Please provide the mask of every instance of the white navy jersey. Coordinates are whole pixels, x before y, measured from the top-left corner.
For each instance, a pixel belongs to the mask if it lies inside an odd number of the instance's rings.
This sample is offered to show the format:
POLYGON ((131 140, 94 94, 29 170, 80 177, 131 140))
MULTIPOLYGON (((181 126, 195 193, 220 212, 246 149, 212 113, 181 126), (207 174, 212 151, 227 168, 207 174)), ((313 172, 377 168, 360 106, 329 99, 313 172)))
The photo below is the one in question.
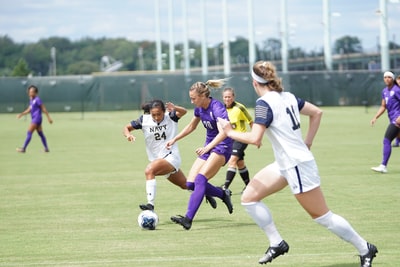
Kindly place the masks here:
POLYGON ((148 114, 143 114, 138 120, 130 122, 134 129, 142 129, 145 139, 146 146, 146 150, 148 157, 150 161, 157 159, 166 157, 170 153, 174 154, 174 157, 178 157, 180 161, 179 149, 176 142, 170 149, 166 149, 167 142, 176 136, 178 129, 178 121, 179 119, 176 115, 175 111, 168 113, 167 111, 164 115, 164 119, 159 123, 153 120, 152 116, 148 114))
POLYGON ((304 107, 305 101, 299 98, 296 98, 292 93, 286 92, 277 93, 277 92, 271 91, 259 98, 256 103, 255 114, 255 119, 254 123, 261 124, 268 128, 266 134, 271 142, 276 160, 281 170, 285 170, 296 166, 298 163, 313 160, 314 158, 308 147, 304 143, 300 126, 300 110, 304 107))

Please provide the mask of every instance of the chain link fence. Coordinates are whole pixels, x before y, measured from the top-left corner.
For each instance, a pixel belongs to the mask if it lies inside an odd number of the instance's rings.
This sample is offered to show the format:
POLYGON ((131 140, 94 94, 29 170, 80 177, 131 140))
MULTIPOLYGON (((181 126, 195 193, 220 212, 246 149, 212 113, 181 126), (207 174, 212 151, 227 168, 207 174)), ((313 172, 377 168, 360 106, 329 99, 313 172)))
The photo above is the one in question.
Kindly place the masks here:
MULTIPOLYGON (((155 73, 149 74, 114 73, 105 75, 66 76, 19 78, 0 78, 0 113, 7 113, 20 112, 28 106, 29 102, 27 88, 31 83, 39 87, 39 95, 50 112, 76 112, 126 110, 139 109, 142 103, 148 100, 159 99, 187 107, 192 108, 188 94, 189 87, 195 82, 218 78, 225 78, 223 74, 211 74, 206 77, 200 74, 190 74, 192 75, 155 73)), ((308 101, 321 106, 362 106, 379 105, 381 100, 380 92, 385 87, 382 74, 378 72, 352 72, 295 72, 281 75, 285 89, 308 101)), ((249 107, 254 107, 255 102, 258 97, 253 90, 251 77, 247 72, 232 73, 227 85, 235 89, 238 101, 249 107)), ((212 92, 213 97, 221 99, 221 89, 212 92)))

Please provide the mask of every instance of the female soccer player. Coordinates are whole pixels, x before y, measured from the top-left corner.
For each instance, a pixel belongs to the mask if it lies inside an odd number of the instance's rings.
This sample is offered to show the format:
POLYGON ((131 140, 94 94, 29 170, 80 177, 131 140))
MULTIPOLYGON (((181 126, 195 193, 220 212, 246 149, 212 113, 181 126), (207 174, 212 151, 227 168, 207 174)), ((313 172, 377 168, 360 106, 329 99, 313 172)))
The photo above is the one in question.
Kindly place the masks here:
POLYGON ((309 150, 319 127, 322 114, 321 110, 313 104, 298 98, 289 92, 284 92, 281 81, 272 62, 260 61, 254 64, 252 74, 254 90, 260 97, 256 102, 254 123, 251 132, 241 133, 233 130, 229 122, 219 119, 219 127, 223 129, 228 136, 239 141, 260 146, 264 133, 268 136, 273 148, 277 167, 273 165, 268 165, 257 173, 243 192, 241 200, 245 209, 258 225, 265 233, 269 239, 270 245, 263 257, 259 259, 259 264, 264 264, 289 251, 289 246, 282 238, 275 225, 270 211, 261 200, 289 185, 297 200, 314 221, 330 230, 338 236, 353 245, 359 252, 362 267, 370 267, 373 259, 378 251, 374 245, 367 243, 352 227, 345 219, 329 210, 320 187, 320 179, 317 166, 313 155, 309 150), (303 141, 300 126, 300 113, 309 117, 310 122, 305 141, 303 141))
MULTIPOLYGON (((233 129, 240 132, 246 132, 247 130, 246 125, 248 124, 252 128, 253 121, 252 117, 244 105, 240 103, 235 100, 235 92, 233 88, 228 87, 223 90, 222 94, 222 98, 228 113, 228 116, 233 129)), ((249 173, 244 160, 245 153, 244 152, 248 144, 239 142, 235 140, 233 143, 233 147, 231 156, 228 163, 228 169, 226 173, 226 179, 223 188, 228 189, 236 174, 237 169, 246 187, 249 182, 249 173)))
POLYGON ((229 189, 224 190, 218 187, 213 186, 208 182, 229 159, 232 148, 232 139, 228 138, 224 132, 219 132, 217 125, 217 118, 221 118, 228 119, 228 115, 224 106, 221 102, 210 97, 210 88, 220 88, 224 83, 224 79, 219 80, 210 80, 206 82, 197 82, 193 84, 189 90, 189 95, 191 103, 195 105, 194 116, 188 125, 174 138, 168 142, 167 146, 173 146, 179 140, 192 133, 201 121, 206 130, 206 140, 204 146, 196 149, 195 152, 198 157, 193 164, 189 173, 187 185, 188 189, 193 190, 189 200, 187 211, 185 216, 180 215, 171 217, 172 221, 183 226, 184 229, 188 230, 192 227, 192 222, 197 212, 205 194, 218 197, 224 202, 228 209, 229 213, 233 213, 233 209, 230 197, 231 193, 229 189))
POLYGON ((387 173, 387 166, 391 153, 392 149, 391 144, 394 139, 399 135, 400 131, 400 89, 393 73, 389 71, 386 71, 383 76, 384 82, 387 86, 382 90, 381 97, 382 95, 381 105, 376 114, 371 121, 371 125, 373 126, 378 118, 387 110, 389 120, 389 124, 386 130, 383 141, 383 156, 381 164, 379 166, 370 168, 374 171, 382 173, 387 173))
MULTIPOLYGON (((400 145, 400 132, 397 137, 396 136, 395 141, 393 145, 391 146, 395 147, 399 147, 400 145)), ((397 85, 399 85, 400 87, 400 75, 397 75, 396 78, 397 85)))
MULTIPOLYGON (((187 113, 185 108, 169 103, 165 106, 163 102, 159 100, 154 100, 141 106, 145 113, 138 119, 132 121, 123 128, 123 133, 129 142, 134 142, 136 138, 131 133, 131 131, 141 129, 144 133, 146 145, 146 151, 150 162, 145 169, 147 199, 148 203, 139 205, 140 209, 145 210, 154 210, 154 204, 156 193, 156 176, 165 175, 169 181, 183 189, 187 189, 186 184, 186 178, 180 168, 181 162, 178 146, 174 145, 170 149, 166 150, 166 142, 176 135, 178 128, 178 120, 187 113)), ((211 197, 207 197, 207 200, 213 208, 216 208, 216 201, 211 197)))
POLYGON ((45 106, 42 102, 38 95, 39 89, 35 86, 31 84, 28 88, 28 93, 30 100, 30 104, 28 108, 17 116, 18 119, 27 114, 31 112, 31 122, 28 128, 27 135, 24 144, 22 148, 16 148, 17 152, 24 153, 26 152, 27 147, 31 140, 33 132, 36 130, 41 139, 45 152, 50 152, 48 147, 46 138, 43 132, 42 121, 42 112, 45 114, 50 124, 54 123, 53 122, 45 106))

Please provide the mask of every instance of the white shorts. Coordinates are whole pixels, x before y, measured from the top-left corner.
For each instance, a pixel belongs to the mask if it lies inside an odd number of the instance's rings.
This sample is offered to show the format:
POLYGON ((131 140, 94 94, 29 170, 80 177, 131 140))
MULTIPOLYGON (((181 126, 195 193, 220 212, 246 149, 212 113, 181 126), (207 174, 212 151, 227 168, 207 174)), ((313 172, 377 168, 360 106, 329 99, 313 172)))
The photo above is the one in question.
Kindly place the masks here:
POLYGON ((179 154, 174 153, 170 152, 170 153, 164 156, 163 159, 164 159, 168 162, 173 166, 175 170, 172 172, 164 176, 167 178, 171 175, 170 174, 176 173, 179 169, 181 165, 181 159, 179 154))
POLYGON ((280 170, 281 174, 287 181, 290 187, 293 194, 297 194, 309 191, 319 186, 320 186, 320 178, 315 160, 303 162, 292 168, 285 170, 280 170))

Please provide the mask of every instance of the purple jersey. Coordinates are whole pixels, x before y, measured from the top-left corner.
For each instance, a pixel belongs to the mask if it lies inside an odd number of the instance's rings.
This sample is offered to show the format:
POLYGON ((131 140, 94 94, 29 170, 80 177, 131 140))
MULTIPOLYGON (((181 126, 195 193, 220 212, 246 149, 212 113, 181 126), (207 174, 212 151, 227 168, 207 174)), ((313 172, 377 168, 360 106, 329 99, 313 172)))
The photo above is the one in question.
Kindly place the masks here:
MULTIPOLYGON (((200 118, 203 124, 206 129, 206 140, 205 145, 209 144, 219 133, 217 125, 217 118, 223 118, 229 121, 228 114, 224 105, 219 101, 215 99, 211 98, 211 101, 207 109, 205 109, 198 107, 195 108, 194 113, 195 116, 200 118)), ((232 139, 226 137, 220 144, 232 146, 232 139)))
MULTIPOLYGON (((210 97, 211 99, 209 106, 205 109, 197 107, 195 108, 194 113, 195 116, 200 118, 203 124, 206 129, 206 137, 205 146, 211 142, 219 133, 217 125, 217 118, 223 118, 229 120, 227 112, 225 106, 221 102, 210 97)), ((232 150, 233 139, 227 137, 217 145, 213 149, 207 153, 206 153, 199 157, 204 160, 207 160, 211 152, 214 152, 221 155, 225 156, 225 163, 229 160, 232 150)))
POLYGON ((391 123, 394 123, 396 119, 400 116, 400 87, 396 85, 395 85, 389 90, 386 86, 382 91, 382 98, 385 102, 386 103, 386 107, 389 119, 391 123))
POLYGON ((30 100, 30 110, 32 121, 32 122, 37 124, 41 124, 42 120, 42 108, 41 110, 42 103, 41 99, 37 96, 30 100))

